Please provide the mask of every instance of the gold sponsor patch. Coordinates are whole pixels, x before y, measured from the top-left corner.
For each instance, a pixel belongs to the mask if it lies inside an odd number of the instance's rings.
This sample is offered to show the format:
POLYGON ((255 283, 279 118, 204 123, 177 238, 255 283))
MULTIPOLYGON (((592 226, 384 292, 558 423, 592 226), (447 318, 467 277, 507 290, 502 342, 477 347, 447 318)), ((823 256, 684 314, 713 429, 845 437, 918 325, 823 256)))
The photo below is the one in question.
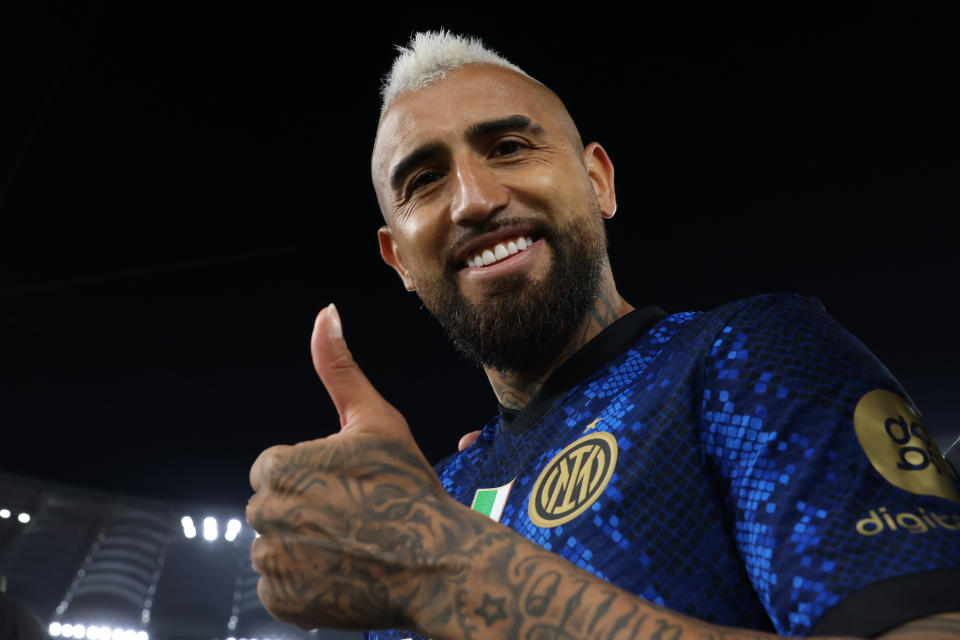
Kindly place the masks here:
POLYGON ((877 389, 869 392, 860 399, 854 413, 854 426, 858 440, 874 468, 891 484, 914 494, 936 496, 960 503, 960 494, 953 482, 949 471, 936 443, 927 430, 920 416, 902 397, 889 391, 877 389))
POLYGON ((547 465, 538 478, 531 492, 528 507, 529 517, 535 525, 546 528, 558 526, 575 518, 587 510, 604 491, 615 469, 618 452, 616 439, 611 433, 594 431, 563 448, 547 465))

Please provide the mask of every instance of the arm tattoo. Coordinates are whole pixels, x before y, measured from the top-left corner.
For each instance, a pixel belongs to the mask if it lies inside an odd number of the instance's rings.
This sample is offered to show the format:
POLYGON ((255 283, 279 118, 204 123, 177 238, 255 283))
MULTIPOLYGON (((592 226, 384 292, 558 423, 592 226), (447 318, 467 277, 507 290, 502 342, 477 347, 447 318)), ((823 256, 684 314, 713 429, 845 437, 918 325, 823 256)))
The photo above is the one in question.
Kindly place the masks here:
POLYGON ((884 639, 897 640, 960 640, 960 613, 946 613, 928 617, 913 621, 901 626, 879 637, 884 639))

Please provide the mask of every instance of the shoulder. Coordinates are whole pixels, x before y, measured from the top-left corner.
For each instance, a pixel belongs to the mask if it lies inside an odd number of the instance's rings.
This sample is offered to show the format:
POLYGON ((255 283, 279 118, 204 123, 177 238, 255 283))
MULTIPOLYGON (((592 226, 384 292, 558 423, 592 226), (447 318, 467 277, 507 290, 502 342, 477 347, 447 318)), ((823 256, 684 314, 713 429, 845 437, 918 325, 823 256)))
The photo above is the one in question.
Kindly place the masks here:
POLYGON ((825 307, 821 300, 817 298, 793 293, 768 293, 753 296, 723 305, 707 313, 715 318, 739 322, 781 322, 785 320, 800 320, 806 318, 815 318, 828 317, 825 307))
POLYGON ((872 357, 867 348, 828 313, 824 305, 818 298, 791 294, 776 293, 759 295, 722 306, 707 314, 713 317, 711 324, 715 332, 711 355, 729 358, 746 359, 750 353, 773 355, 789 350, 807 355, 820 354, 825 357, 829 354, 842 352, 845 356, 872 357))

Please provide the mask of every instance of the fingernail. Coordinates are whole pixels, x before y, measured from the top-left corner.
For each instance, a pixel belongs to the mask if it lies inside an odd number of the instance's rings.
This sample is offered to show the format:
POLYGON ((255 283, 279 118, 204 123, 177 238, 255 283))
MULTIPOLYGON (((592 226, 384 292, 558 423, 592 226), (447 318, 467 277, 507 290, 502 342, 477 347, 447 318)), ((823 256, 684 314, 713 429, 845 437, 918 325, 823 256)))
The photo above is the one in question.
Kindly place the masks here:
POLYGON ((332 338, 343 338, 342 326, 339 314, 334 304, 332 303, 327 307, 329 317, 328 336, 332 338))

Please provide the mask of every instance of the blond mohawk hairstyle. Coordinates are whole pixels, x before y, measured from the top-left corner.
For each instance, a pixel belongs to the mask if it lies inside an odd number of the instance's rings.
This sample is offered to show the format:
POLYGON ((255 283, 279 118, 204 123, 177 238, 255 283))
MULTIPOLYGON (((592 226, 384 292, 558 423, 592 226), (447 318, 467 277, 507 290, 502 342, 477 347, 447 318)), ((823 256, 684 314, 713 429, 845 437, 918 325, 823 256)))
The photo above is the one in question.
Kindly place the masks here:
POLYGON ((389 73, 385 76, 381 89, 381 116, 400 93, 409 90, 419 90, 443 78, 454 70, 470 64, 490 64, 504 67, 529 77, 523 70, 483 44, 479 38, 456 35, 443 29, 436 31, 415 33, 406 47, 397 46, 398 54, 389 73))

